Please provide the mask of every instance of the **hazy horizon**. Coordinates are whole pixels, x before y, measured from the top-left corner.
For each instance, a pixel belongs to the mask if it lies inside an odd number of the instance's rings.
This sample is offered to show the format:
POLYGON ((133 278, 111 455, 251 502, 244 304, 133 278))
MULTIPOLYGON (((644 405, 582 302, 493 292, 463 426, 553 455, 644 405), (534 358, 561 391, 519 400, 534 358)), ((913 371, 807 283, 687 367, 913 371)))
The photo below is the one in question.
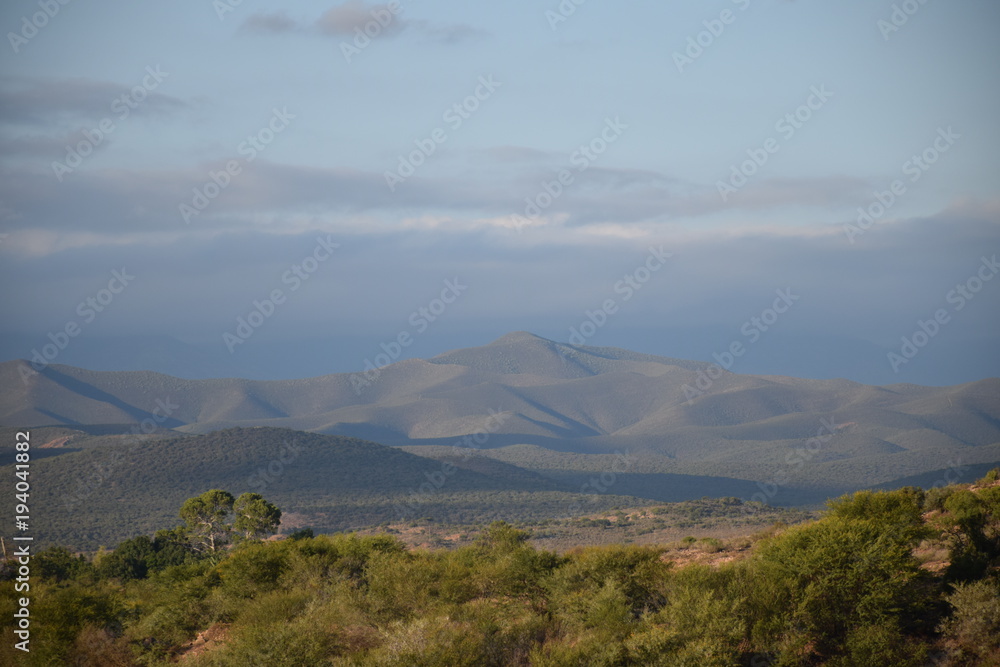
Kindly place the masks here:
POLYGON ((556 341, 618 347, 664 356, 709 361, 739 345, 732 372, 947 386, 1000 375, 996 336, 1000 321, 1000 208, 996 164, 1000 94, 994 84, 1000 6, 984 0, 954 5, 850 1, 832 6, 784 0, 731 0, 683 8, 642 1, 628 10, 596 1, 485 6, 458 3, 248 2, 217 1, 154 5, 7 3, 0 12, 8 42, 0 66, 0 278, 5 282, 0 360, 23 358, 99 369, 148 369, 190 377, 289 378, 359 370, 403 335, 399 359, 431 356, 524 329, 556 341))

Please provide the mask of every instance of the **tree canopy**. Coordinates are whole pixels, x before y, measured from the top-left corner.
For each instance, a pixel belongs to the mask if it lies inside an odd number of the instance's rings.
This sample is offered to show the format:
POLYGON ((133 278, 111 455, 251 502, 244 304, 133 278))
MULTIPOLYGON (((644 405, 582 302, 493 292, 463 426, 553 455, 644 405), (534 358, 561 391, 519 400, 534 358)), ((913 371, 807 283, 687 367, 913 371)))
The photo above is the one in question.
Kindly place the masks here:
POLYGON ((201 551, 215 554, 235 538, 239 540, 257 540, 274 533, 280 524, 281 510, 256 493, 245 493, 235 499, 228 491, 213 489, 185 501, 180 510, 180 517, 185 520, 188 533, 195 548, 201 551))

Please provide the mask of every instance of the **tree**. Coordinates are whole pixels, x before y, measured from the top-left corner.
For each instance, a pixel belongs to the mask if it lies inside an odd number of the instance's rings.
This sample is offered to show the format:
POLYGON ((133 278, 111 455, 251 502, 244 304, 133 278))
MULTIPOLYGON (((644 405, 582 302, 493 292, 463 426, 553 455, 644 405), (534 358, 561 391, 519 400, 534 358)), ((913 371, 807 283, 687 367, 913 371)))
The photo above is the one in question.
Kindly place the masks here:
POLYGON ((209 552, 214 554, 228 542, 232 527, 228 521, 233 510, 234 498, 230 493, 216 488, 184 502, 180 510, 180 516, 186 523, 196 549, 209 552))
POLYGON ((280 523, 281 511, 257 493, 244 493, 236 499, 227 491, 214 489, 185 501, 180 510, 180 517, 186 521, 186 531, 194 549, 198 551, 215 554, 227 545, 234 531, 241 540, 254 541, 274 532, 280 523))
POLYGON ((116 578, 124 581, 146 578, 149 569, 148 560, 155 552, 152 540, 147 536, 143 535, 120 543, 113 552, 101 559, 99 570, 102 576, 116 578))
POLYGON ((198 554, 193 548, 188 537, 184 526, 179 526, 172 529, 162 529, 156 532, 153 541, 154 553, 147 561, 150 572, 159 571, 171 566, 184 564, 196 559, 198 554))
POLYGON ((236 499, 233 509, 236 515, 233 529, 242 534, 244 540, 256 540, 273 533, 277 530, 282 514, 280 509, 265 500, 259 493, 244 493, 236 499))

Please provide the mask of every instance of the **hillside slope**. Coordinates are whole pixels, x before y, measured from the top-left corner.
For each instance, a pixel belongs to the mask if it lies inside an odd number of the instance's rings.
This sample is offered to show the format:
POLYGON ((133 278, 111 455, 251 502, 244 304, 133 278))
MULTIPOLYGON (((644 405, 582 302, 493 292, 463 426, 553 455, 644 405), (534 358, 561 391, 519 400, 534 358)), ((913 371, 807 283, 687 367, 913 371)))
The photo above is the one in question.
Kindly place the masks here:
MULTIPOLYGON (((37 540, 93 549, 129 537, 180 523, 177 512, 184 500, 214 487, 236 493, 259 492, 285 510, 284 527, 307 525, 323 531, 344 530, 428 516, 459 522, 476 522, 501 517, 536 517, 567 514, 567 509, 578 497, 569 486, 515 466, 461 452, 452 452, 447 463, 358 439, 264 427, 228 429, 205 435, 144 440, 125 437, 81 438, 81 445, 60 456, 37 458, 32 464, 32 519, 37 540)), ((635 505, 635 500, 608 495, 593 506, 606 508, 619 503, 635 505)), ((0 470, 13 477, 10 464, 0 470)))
POLYGON ((868 386, 844 380, 812 380, 715 372, 708 364, 647 355, 620 349, 565 345, 518 331, 482 347, 451 351, 428 360, 406 360, 368 374, 339 374, 289 381, 185 380, 149 372, 99 372, 54 365, 22 382, 25 361, 0 363, 0 424, 16 426, 154 422, 192 434, 239 426, 269 426, 361 438, 391 445, 452 445, 459 439, 476 433, 484 450, 531 444, 555 452, 601 453, 629 452, 638 463, 631 473, 716 476, 766 483, 778 477, 781 487, 853 489, 929 473, 1000 463, 1000 379, 993 378, 954 387, 868 386))

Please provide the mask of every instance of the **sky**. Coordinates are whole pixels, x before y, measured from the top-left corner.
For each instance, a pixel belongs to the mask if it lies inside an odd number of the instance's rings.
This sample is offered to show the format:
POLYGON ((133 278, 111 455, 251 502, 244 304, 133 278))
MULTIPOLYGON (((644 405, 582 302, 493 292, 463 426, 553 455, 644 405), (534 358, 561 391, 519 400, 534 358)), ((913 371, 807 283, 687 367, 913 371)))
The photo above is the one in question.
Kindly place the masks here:
POLYGON ((997 335, 1000 318, 1000 192, 998 188, 1000 7, 994 0, 926 1, 717 0, 701 3, 580 1, 469 3, 423 0, 274 3, 263 0, 182 0, 166 3, 53 0, 10 0, 0 16, 0 277, 3 287, 0 357, 100 369, 150 369, 186 377, 289 378, 340 372, 482 344, 521 329, 555 340, 717 362, 733 372, 836 377, 871 383, 957 384, 1000 375, 997 335))

